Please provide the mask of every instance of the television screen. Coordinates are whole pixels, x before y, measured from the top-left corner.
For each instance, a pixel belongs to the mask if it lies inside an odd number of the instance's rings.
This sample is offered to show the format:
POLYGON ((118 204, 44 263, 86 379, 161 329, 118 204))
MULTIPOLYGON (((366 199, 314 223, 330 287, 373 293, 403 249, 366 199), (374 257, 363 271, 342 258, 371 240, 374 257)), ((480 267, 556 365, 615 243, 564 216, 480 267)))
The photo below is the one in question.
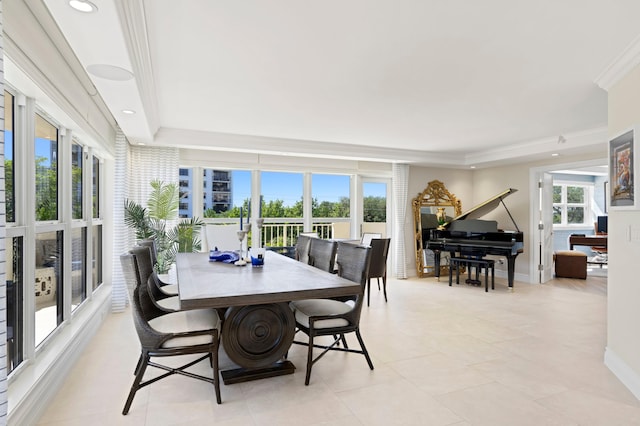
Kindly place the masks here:
POLYGON ((600 233, 608 233, 607 227, 608 223, 608 216, 598 216, 597 219, 597 232, 600 233))

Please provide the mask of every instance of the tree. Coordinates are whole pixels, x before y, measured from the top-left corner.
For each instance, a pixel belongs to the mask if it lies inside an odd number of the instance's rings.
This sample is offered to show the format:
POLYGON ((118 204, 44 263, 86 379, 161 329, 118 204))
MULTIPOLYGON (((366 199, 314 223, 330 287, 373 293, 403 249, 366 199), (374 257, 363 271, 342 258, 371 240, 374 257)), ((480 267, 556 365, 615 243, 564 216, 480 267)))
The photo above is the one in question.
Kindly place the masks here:
POLYGON ((137 203, 130 200, 125 200, 125 215, 124 219, 125 225, 135 230, 137 239, 153 238, 157 249, 157 257, 156 268, 159 273, 167 273, 173 263, 178 252, 196 252, 200 250, 201 244, 199 237, 199 232, 204 223, 196 217, 182 220, 173 228, 167 229, 167 222, 177 219, 179 203, 179 190, 176 184, 166 184, 159 180, 155 180, 150 183, 152 190, 148 200, 146 208, 137 203))

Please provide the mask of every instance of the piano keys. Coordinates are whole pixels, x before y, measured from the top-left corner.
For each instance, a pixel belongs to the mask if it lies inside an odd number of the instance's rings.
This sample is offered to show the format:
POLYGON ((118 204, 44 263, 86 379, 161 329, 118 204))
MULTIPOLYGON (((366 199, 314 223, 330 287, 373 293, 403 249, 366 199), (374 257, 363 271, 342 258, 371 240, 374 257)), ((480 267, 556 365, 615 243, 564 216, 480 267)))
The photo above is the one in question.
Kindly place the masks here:
MULTIPOLYGON (((503 199, 518 190, 510 188, 482 203, 430 232, 426 247, 434 252, 435 265, 440 265, 441 252, 448 252, 453 256, 467 256, 484 257, 488 255, 504 256, 507 260, 508 287, 513 290, 515 263, 516 256, 524 251, 523 234, 519 229, 511 214, 504 203, 503 199), (499 204, 503 205, 515 227, 516 231, 499 231, 497 221, 484 220, 478 219, 495 209, 499 204)), ((437 278, 440 274, 440 267, 435 267, 435 274, 437 278)))

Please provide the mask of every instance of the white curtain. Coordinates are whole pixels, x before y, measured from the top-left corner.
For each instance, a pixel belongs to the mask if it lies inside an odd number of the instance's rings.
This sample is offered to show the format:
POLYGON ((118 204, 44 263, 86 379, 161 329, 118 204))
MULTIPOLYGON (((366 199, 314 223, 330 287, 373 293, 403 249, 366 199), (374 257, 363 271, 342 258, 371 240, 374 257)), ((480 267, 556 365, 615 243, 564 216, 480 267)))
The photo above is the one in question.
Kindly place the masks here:
POLYGON ((392 166, 393 191, 394 221, 393 227, 394 243, 394 251, 396 260, 395 265, 395 274, 398 279, 407 279, 407 267, 405 245, 405 228, 408 192, 409 164, 393 164, 392 166))
POLYGON ((113 185, 114 196, 113 211, 113 253, 112 266, 113 270, 112 279, 112 312, 118 312, 123 311, 129 303, 128 295, 124 276, 120 260, 120 255, 126 252, 131 245, 132 241, 131 234, 126 228, 124 224, 124 201, 127 197, 128 189, 128 143, 122 131, 118 129, 116 136, 115 152, 114 181, 120 183, 117 185, 113 185))
POLYGON ((135 146, 129 145, 122 132, 118 132, 116 140, 116 150, 115 181, 123 183, 114 187, 114 246, 112 304, 112 311, 121 311, 127 306, 128 297, 120 260, 120 255, 124 253, 135 243, 133 231, 124 226, 124 201, 128 199, 146 206, 151 189, 150 182, 154 180, 160 180, 166 183, 179 183, 179 152, 178 148, 135 146))

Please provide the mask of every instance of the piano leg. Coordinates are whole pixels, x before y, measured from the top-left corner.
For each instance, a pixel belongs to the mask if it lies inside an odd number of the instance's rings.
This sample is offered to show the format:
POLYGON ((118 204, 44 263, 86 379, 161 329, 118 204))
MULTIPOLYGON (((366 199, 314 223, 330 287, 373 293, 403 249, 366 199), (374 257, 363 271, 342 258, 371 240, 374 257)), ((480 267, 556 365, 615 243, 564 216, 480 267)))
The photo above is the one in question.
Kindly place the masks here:
POLYGON ((434 267, 435 277, 436 277, 438 282, 439 282, 440 274, 440 266, 441 254, 440 250, 434 250, 434 267))
POLYGON ((513 290, 514 277, 515 261, 517 255, 515 256, 507 256, 508 276, 508 284, 509 290, 513 290))

